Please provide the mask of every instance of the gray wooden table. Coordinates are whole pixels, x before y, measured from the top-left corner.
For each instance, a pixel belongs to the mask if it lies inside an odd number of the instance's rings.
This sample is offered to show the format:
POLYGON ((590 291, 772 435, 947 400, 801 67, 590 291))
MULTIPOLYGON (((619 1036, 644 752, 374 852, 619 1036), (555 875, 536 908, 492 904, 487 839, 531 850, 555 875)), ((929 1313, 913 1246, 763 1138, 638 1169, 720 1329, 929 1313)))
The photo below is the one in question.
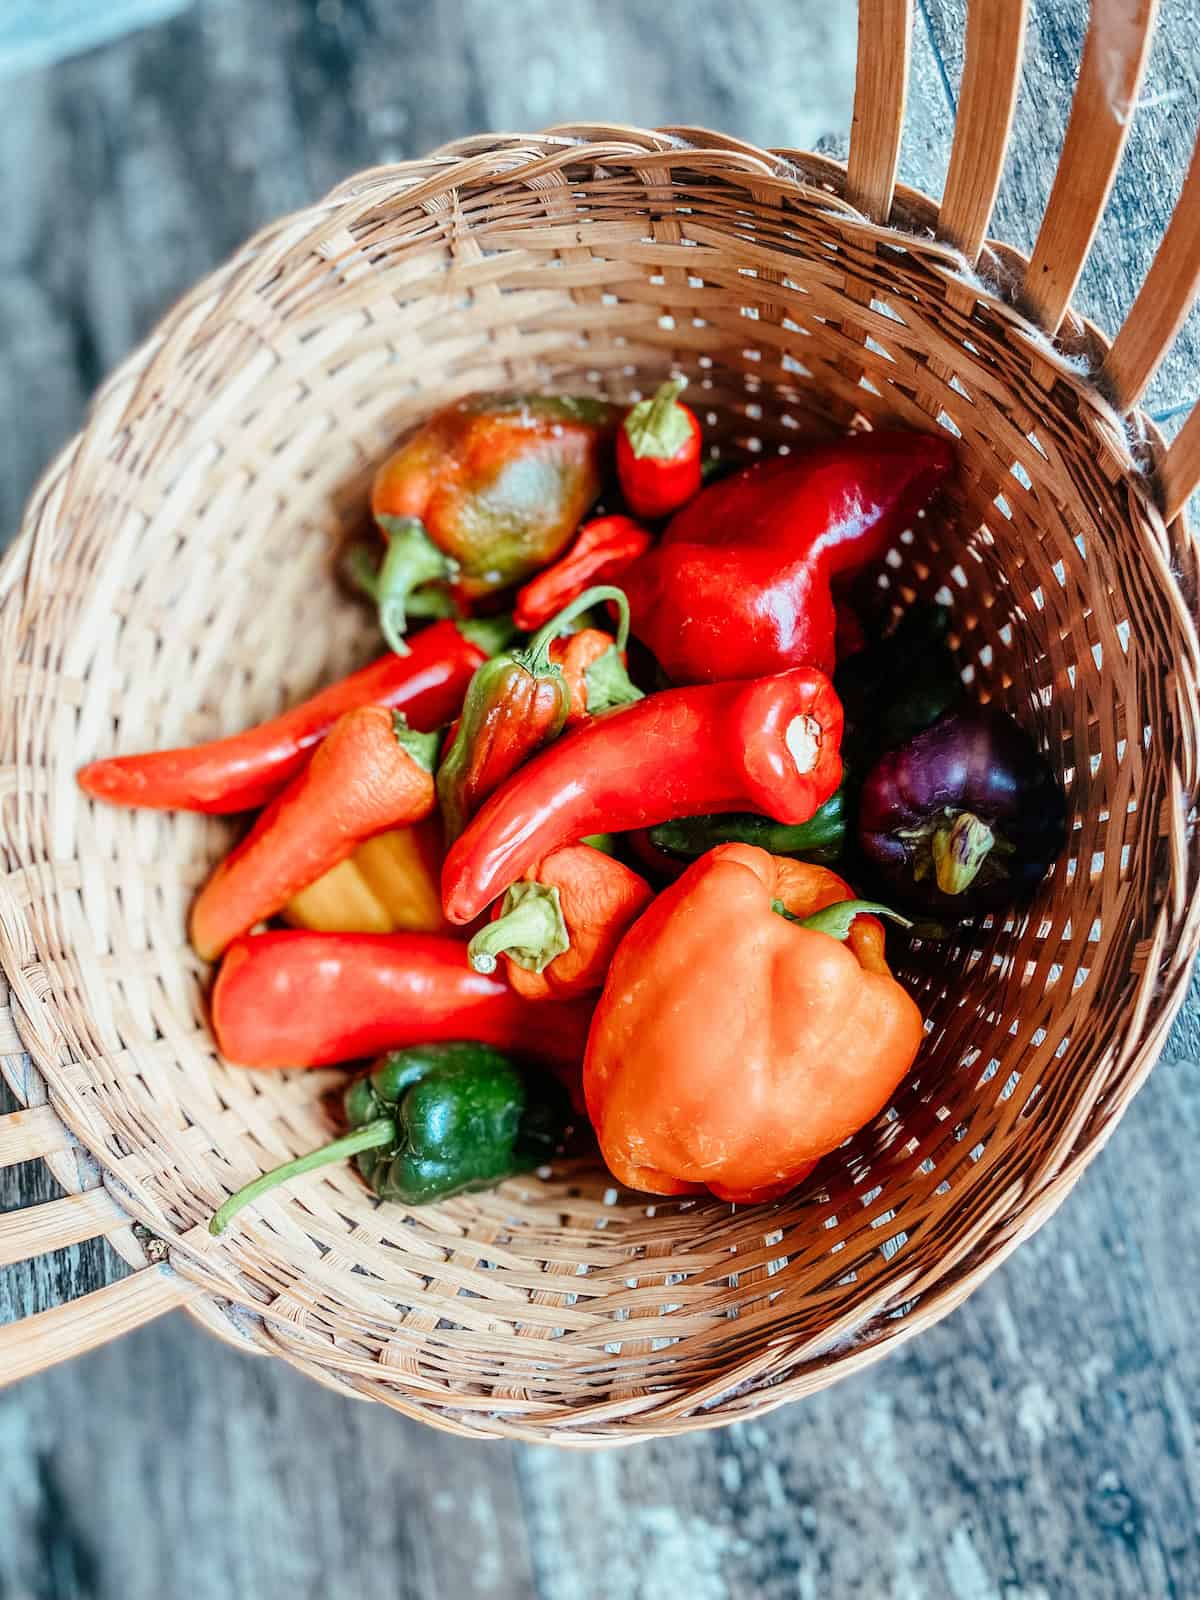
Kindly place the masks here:
MULTIPOLYGON (((842 1596, 1011 1600, 1200 1595, 1200 1356, 1194 1336, 1200 1238, 1191 1177, 1200 1130, 1200 1005, 1195 994, 1151 1081, 1066 1207, 956 1315, 870 1373, 757 1424, 605 1455, 466 1444, 330 1394, 277 1363, 238 1356, 179 1317, 0 1395, 0 1600, 370 1594, 563 1600, 842 1596)), ((588 0, 167 0, 133 9, 182 15, 37 72, 11 70, 0 91, 0 528, 12 529, 36 472, 79 422, 88 393, 174 297, 261 222, 313 197, 355 167, 412 154, 464 132, 579 119, 706 122, 757 141, 844 151, 853 67, 853 8, 810 0, 639 0, 619 6, 588 0)), ((1183 176, 1199 103, 1200 25, 1191 0, 1168 0, 1127 162, 1080 295, 1085 308, 1111 329, 1130 303, 1183 176)), ((1064 122, 1084 18, 1084 0, 1041 0, 1036 12, 1016 143, 995 225, 1000 236, 1028 246, 1051 180, 1047 155, 1064 122)), ((962 0, 918 0, 911 115, 901 175, 936 192, 944 169, 962 48, 962 0)), ((120 1269, 98 1246, 0 1274, 0 1322, 86 1290, 120 1269)), ((1197 385, 1194 324, 1150 396, 1169 431, 1197 385)), ((18 1168, 0 1189, 0 1208, 53 1194, 40 1171, 18 1168)), ((56 0, 84 28, 104 8, 56 0)), ((0 76, 29 56, 6 50, 0 5, 0 76)))

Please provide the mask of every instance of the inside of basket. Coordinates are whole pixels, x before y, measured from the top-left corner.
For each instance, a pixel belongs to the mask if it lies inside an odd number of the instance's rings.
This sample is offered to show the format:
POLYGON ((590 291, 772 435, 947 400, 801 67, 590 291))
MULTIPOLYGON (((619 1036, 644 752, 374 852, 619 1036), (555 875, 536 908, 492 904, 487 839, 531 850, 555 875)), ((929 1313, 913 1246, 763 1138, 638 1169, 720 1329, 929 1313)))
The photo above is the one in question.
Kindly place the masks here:
MULTIPOLYGON (((889 950, 927 1017, 927 1045, 888 1111, 822 1164, 796 1194, 765 1208, 621 1192, 597 1162, 584 1161, 415 1213, 376 1204, 347 1172, 332 1171, 270 1199, 233 1247, 248 1295, 291 1298, 306 1326, 352 1304, 364 1348, 377 1352, 409 1328, 420 1370, 464 1382, 457 1334, 500 1330, 495 1372, 548 1388, 604 1354, 645 1382, 661 1360, 682 1361, 698 1315, 711 1334, 697 1369, 734 1358, 765 1324, 817 1345, 855 1336, 881 1307, 900 1315, 933 1269, 931 1230, 966 1270, 976 1240, 1014 1207, 1031 1142, 1062 1159, 1101 1103, 1115 1058, 1088 1022, 1097 996, 1135 987, 1159 839, 1146 807, 1160 804, 1168 780, 1149 730, 1158 640, 1131 624, 1127 576, 1113 571, 1111 529, 1129 529, 1130 505, 1068 367, 1014 359, 1008 320, 984 287, 964 313, 937 270, 901 247, 865 253, 852 225, 817 204, 787 221, 681 184, 654 214, 614 212, 613 185, 601 175, 572 194, 570 225, 540 210, 517 183, 410 241, 403 211, 361 215, 314 271, 312 252, 255 285, 269 341, 196 351, 184 392, 147 400, 124 437, 122 471, 141 478, 79 539, 114 577, 92 611, 111 659, 103 694, 90 697, 63 767, 99 753, 202 739, 269 715, 378 650, 370 618, 334 584, 339 543, 363 525, 371 473, 399 434, 439 406, 471 392, 569 389, 633 401, 674 371, 720 453, 751 461, 817 433, 884 424, 952 433, 961 457, 953 486, 890 550, 878 581, 899 610, 922 598, 953 607, 953 644, 970 692, 1011 712, 1034 734, 1067 788, 1070 844, 1030 907, 964 926, 936 945, 892 933, 889 950)), ((204 974, 182 937, 189 896, 236 831, 229 823, 192 816, 118 815, 77 804, 65 826, 110 866, 84 883, 72 978, 88 997, 73 1043, 112 1152, 181 1232, 202 1223, 227 1189, 322 1140, 331 1073, 250 1074, 218 1061, 204 1026, 204 974)))

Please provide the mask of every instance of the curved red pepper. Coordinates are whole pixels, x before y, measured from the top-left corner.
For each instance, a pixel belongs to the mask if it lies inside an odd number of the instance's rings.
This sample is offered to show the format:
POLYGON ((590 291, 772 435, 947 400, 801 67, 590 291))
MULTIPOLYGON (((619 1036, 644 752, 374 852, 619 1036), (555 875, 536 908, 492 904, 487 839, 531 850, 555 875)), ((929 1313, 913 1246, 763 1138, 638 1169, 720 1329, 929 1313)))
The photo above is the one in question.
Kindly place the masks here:
POLYGON ((626 571, 623 580, 633 614, 633 632, 651 649, 669 678, 681 683, 748 678, 806 663, 831 672, 834 664, 835 615, 830 583, 832 577, 880 558, 918 512, 953 466, 954 450, 949 438, 911 433, 860 433, 832 442, 821 442, 718 481, 692 500, 669 524, 660 543, 626 571))
POLYGON ((594 996, 582 1001, 526 1000, 502 979, 477 973, 470 965, 465 944, 454 938, 422 934, 329 934, 287 930, 240 937, 229 945, 210 1000, 214 1033, 223 1055, 240 1065, 257 1068, 316 1067, 374 1056, 387 1050, 443 1040, 473 1040, 501 1049, 515 1049, 553 1064, 573 1066, 582 1060, 594 996))
POLYGON ((584 524, 571 547, 558 561, 544 569, 518 592, 513 611, 513 619, 517 627, 528 632, 536 631, 591 585, 601 582, 611 583, 652 545, 652 536, 631 518, 616 513, 591 519, 584 524))
POLYGON ((590 721, 541 753, 490 799, 447 854, 442 880, 444 910, 450 922, 469 923, 501 892, 553 849, 597 833, 645 828, 673 818, 728 811, 756 811, 790 824, 808 820, 841 783, 842 708, 830 681, 816 669, 802 668, 752 682, 736 682, 665 691, 590 721))
POLYGON ((80 770, 77 781, 87 793, 113 804, 149 808, 194 810, 215 815, 260 808, 280 792, 304 765, 315 747, 344 712, 372 703, 401 711, 418 731, 432 731, 457 713, 470 680, 489 652, 468 635, 482 625, 440 621, 415 636, 406 655, 386 655, 275 718, 245 732, 192 747, 117 757, 91 763, 80 770))

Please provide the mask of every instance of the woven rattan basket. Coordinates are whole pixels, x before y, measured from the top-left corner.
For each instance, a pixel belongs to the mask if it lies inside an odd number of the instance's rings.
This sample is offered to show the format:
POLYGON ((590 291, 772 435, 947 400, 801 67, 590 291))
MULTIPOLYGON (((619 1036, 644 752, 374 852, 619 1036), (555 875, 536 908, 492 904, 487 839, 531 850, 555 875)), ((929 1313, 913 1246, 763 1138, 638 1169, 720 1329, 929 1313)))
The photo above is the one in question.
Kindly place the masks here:
POLYGON ((972 4, 960 113, 942 205, 894 184, 906 75, 909 8, 902 0, 862 0, 858 88, 848 169, 799 152, 765 152, 701 130, 583 127, 462 141, 424 160, 366 173, 264 232, 182 302, 98 395, 87 428, 48 470, 2 574, 0 740, 6 874, 0 886, 0 954, 9 989, 1 1067, 27 1110, 0 1119, 0 1164, 45 1157, 69 1197, 0 1219, 0 1264, 104 1233, 137 1270, 108 1288, 0 1331, 0 1373, 19 1377, 180 1305, 244 1348, 278 1354, 324 1382, 464 1433, 588 1444, 738 1420, 833 1382, 949 1312, 1059 1205, 1151 1067, 1183 994, 1198 937, 1196 561, 1181 509, 1200 474, 1200 418, 1167 451, 1135 405, 1190 303, 1200 256, 1200 161, 1131 316, 1112 345, 1067 308, 1119 159, 1149 40, 1150 0, 1097 7, 1060 167, 1031 262, 987 239, 1021 59, 1022 0, 972 4), (250 1074, 221 1063, 204 1024, 204 974, 184 939, 188 898, 232 835, 221 821, 93 807, 74 787, 74 769, 93 754, 201 739, 272 713, 378 648, 329 577, 338 535, 362 514, 371 469, 406 424, 467 391, 566 386, 627 399, 677 369, 725 450, 784 449, 805 433, 887 421, 961 437, 961 473, 944 514, 923 518, 889 558, 895 596, 950 596, 967 677, 1037 731, 1071 796, 1071 844, 1028 913, 898 957, 933 1026, 921 1061, 891 1108, 786 1201, 760 1208, 622 1194, 589 1163, 414 1212, 375 1204, 351 1174, 334 1168, 272 1195, 218 1242, 203 1225, 231 1186, 322 1139, 328 1074, 250 1074))

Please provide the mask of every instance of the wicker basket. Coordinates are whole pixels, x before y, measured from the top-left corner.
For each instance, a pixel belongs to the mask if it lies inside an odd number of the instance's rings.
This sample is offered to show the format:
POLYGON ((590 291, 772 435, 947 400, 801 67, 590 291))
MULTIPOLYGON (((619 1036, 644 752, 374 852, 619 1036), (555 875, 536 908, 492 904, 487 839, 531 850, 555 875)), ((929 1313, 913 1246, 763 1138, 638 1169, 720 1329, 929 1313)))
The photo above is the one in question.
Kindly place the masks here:
POLYGON ((0 1165, 44 1156, 69 1197, 0 1219, 0 1264, 104 1233, 137 1271, 108 1288, 0 1331, 0 1372, 19 1377, 180 1305, 247 1349, 274 1352, 327 1383, 465 1434, 587 1444, 699 1428, 756 1414, 857 1370, 952 1309, 1059 1205, 1150 1069, 1180 1002, 1200 933, 1194 812, 1200 739, 1194 555, 1180 508, 1200 476, 1200 422, 1195 414, 1169 452, 1134 406, 1190 304, 1200 258, 1200 160, 1131 317, 1112 344, 1067 309, 1127 133, 1155 8, 1145 0, 1097 7, 1059 172, 1031 262, 986 239, 1021 61, 1022 0, 972 4, 958 126, 942 205, 895 185, 910 9, 905 0, 862 0, 858 88, 849 169, 794 151, 768 153, 701 130, 587 127, 460 141, 425 160, 366 173, 260 235, 181 303, 99 394, 89 422, 41 482, 2 577, 0 753, 7 874, 0 885, 0 946, 11 1014, 0 1065, 28 1110, 0 1119, 0 1165), (74 787, 74 769, 93 754, 204 738, 269 714, 362 659, 375 645, 329 579, 336 537, 362 511, 371 468, 410 421, 471 390, 569 386, 626 400, 681 371, 725 450, 783 449, 805 433, 887 421, 960 436, 962 469, 946 518, 924 517, 888 559, 895 597, 951 596, 959 651, 974 688, 1036 729, 1071 796, 1071 845, 1030 912, 900 958, 933 1026, 925 1053, 891 1108, 785 1202, 750 1208, 619 1193, 596 1164, 416 1211, 375 1204, 350 1173, 332 1169, 272 1196, 217 1242, 203 1224, 231 1186, 322 1139, 328 1074, 249 1074, 221 1063, 204 1024, 204 975, 183 936, 188 898, 231 837, 222 821, 95 808, 74 787))

